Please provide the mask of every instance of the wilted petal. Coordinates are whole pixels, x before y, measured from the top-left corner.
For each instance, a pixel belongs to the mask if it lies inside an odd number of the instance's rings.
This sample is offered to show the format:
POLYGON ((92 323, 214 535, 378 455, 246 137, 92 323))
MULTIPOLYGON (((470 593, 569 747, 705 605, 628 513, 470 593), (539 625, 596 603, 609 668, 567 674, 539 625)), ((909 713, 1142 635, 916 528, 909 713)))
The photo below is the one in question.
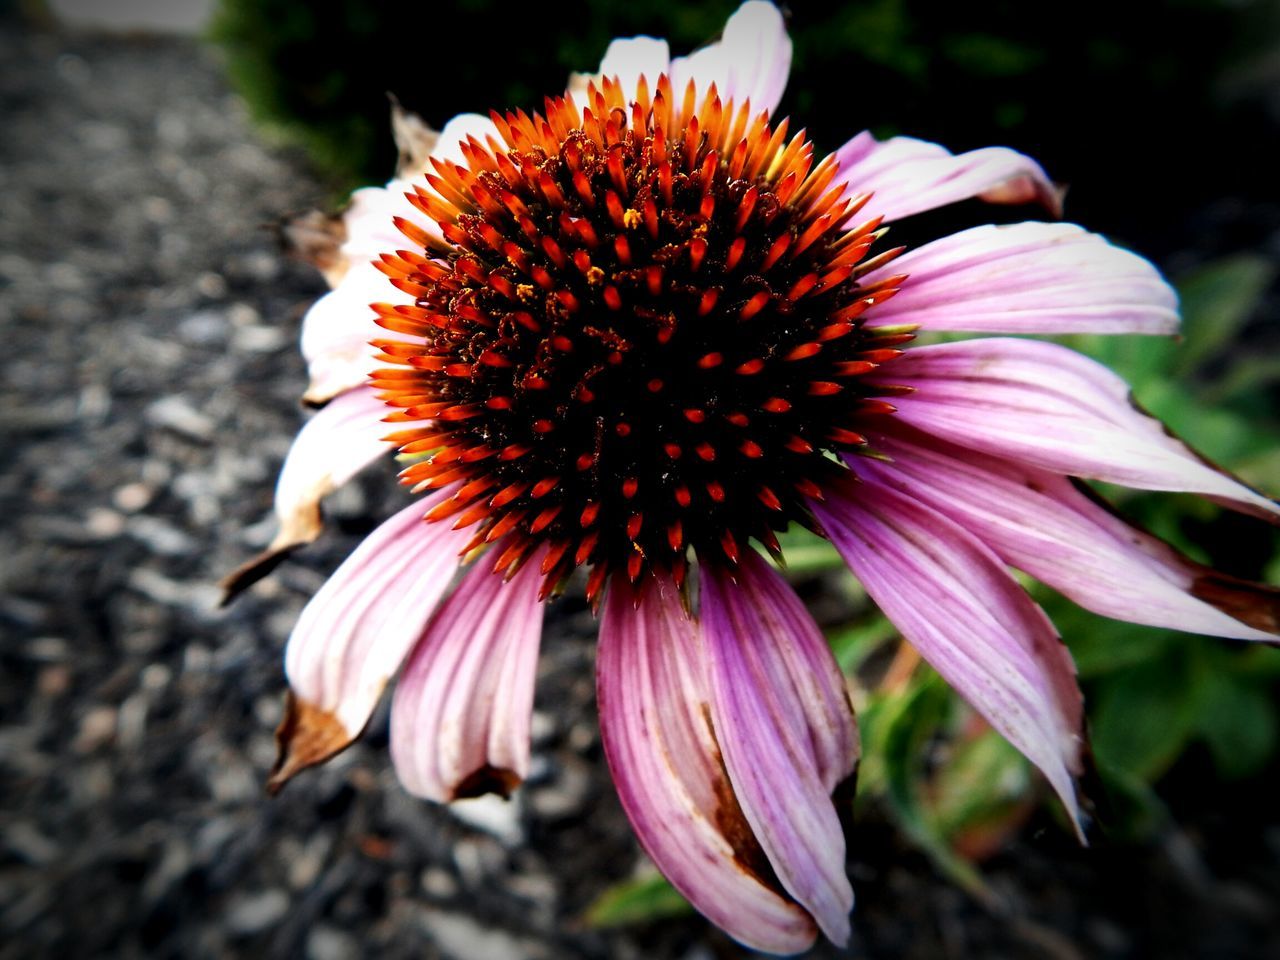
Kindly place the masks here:
POLYGON ((810 504, 829 537, 874 600, 925 660, 1008 740, 1042 770, 1076 821, 1079 815, 1072 775, 1080 770, 1082 706, 1071 657, 1042 610, 1023 591, 989 549, 954 522, 930 508, 883 485, 869 482, 831 487, 825 501, 810 504))
POLYGON ((447 523, 425 523, 423 515, 456 491, 448 487, 411 504, 373 531, 335 572, 305 607, 287 643, 285 668, 291 687, 290 712, 279 734, 281 754, 270 784, 276 789, 300 770, 326 759, 349 744, 363 729, 383 690, 425 628, 459 563, 458 553, 472 536, 471 531, 450 529, 447 523), (322 727, 326 732, 322 738, 315 733, 322 727))
POLYGON ((928 504, 978 537, 1001 557, 1089 609, 1117 619, 1209 635, 1275 641, 1280 630, 1280 590, 1228 578, 1190 560, 1160 540, 1134 528, 1078 490, 1067 478, 1035 467, 956 448, 928 437, 880 437, 876 447, 893 459, 890 464, 859 457, 854 466, 858 473, 928 504))
POLYGON ((775 110, 783 94, 790 70, 792 46, 781 14, 773 4, 753 0, 739 7, 726 23, 721 39, 685 57, 678 57, 671 61, 671 81, 678 101, 689 81, 694 80, 700 92, 715 84, 723 101, 731 99, 738 105, 749 99, 754 112, 775 110))
POLYGON ((896 381, 917 387, 916 392, 897 400, 898 418, 929 433, 966 447, 1033 464, 1062 474, 1117 483, 1143 489, 1182 491, 1205 495, 1229 507, 1272 519, 1280 515, 1280 506, 1207 463, 1134 405, 1127 384, 1104 366, 1057 344, 1002 338, 983 338, 914 348, 890 366, 896 381))
POLYGON ((349 268, 349 261, 341 249, 346 239, 346 226, 341 214, 329 214, 316 210, 312 210, 289 218, 280 225, 280 235, 289 254, 315 267, 323 276, 330 288, 336 288, 349 268))
POLYGON ((847 943, 853 895, 845 870, 845 841, 831 792, 855 770, 858 752, 856 727, 842 678, 825 640, 788 584, 757 554, 749 550, 734 571, 710 564, 702 566, 700 620, 708 651, 712 718, 731 783, 746 818, 786 891, 810 912, 828 938, 839 944, 847 943))
POLYGON ((954 155, 938 144, 907 137, 896 137, 879 142, 868 132, 863 132, 840 148, 836 155, 839 168, 837 182, 845 181, 851 194, 871 192, 875 195, 863 209, 862 219, 881 216, 890 221, 974 197, 997 203, 1025 203, 1037 200, 1056 214, 1060 211, 1060 197, 1037 162, 1006 147, 989 147, 954 155))
POLYGON ((867 285, 892 274, 907 274, 910 278, 897 295, 876 308, 871 325, 912 323, 928 329, 1030 334, 1105 333, 1171 334, 1178 330, 1177 296, 1148 261, 1107 242, 1104 238, 1071 224, 1023 223, 1009 226, 982 226, 944 237, 909 252, 864 278, 867 285))
POLYGON ((428 159, 438 144, 440 132, 433 129, 417 114, 405 109, 393 96, 392 101, 392 130, 398 153, 396 173, 398 179, 409 179, 420 178, 427 169, 428 159))
POLYGON ((382 438, 389 431, 381 419, 388 409, 369 388, 358 388, 337 397, 306 422, 295 439, 279 474, 274 497, 274 511, 279 523, 277 534, 264 552, 236 570, 223 582, 226 602, 271 571, 285 555, 299 546, 314 541, 324 529, 320 505, 323 498, 346 483, 369 464, 392 449, 382 438))
POLYGON ((601 622, 597 667, 597 689, 603 745, 621 801, 645 850, 677 889, 716 925, 747 946, 772 953, 793 954, 811 946, 817 932, 808 914, 785 896, 734 795, 711 724, 705 657, 697 632, 684 611, 677 591, 670 582, 649 581, 639 596, 619 577, 608 590, 601 622))
POLYGON ((490 564, 480 559, 442 606, 410 656, 394 694, 391 719, 391 750, 398 777, 409 792, 441 803, 495 792, 505 797, 528 775, 530 749, 530 726, 543 613, 538 597, 540 553, 529 558, 509 582, 493 572, 490 564))

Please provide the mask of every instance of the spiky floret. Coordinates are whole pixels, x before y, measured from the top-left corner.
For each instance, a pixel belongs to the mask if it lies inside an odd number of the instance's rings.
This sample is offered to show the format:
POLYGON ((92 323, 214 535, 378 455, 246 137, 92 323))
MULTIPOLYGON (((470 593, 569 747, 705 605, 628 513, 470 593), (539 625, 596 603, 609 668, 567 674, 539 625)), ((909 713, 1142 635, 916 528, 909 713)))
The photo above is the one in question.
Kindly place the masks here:
POLYGON ((589 87, 581 108, 570 95, 546 101, 546 113, 492 115, 501 137, 462 144, 465 166, 433 159, 434 174, 408 198, 439 226, 439 236, 404 220, 397 223, 418 248, 384 255, 379 266, 414 305, 374 305, 380 325, 421 342, 377 341, 381 359, 397 366, 375 372, 372 383, 397 410, 387 420, 420 424, 389 436, 406 454, 431 454, 403 470, 401 480, 417 490, 459 485, 456 494, 428 514, 428 520, 478 525, 474 545, 503 540, 496 568, 512 570, 539 544, 549 544, 542 566, 548 592, 580 564, 593 568, 587 592, 593 597, 612 570, 636 580, 649 565, 682 577, 689 549, 735 562, 751 537, 776 551, 775 530, 810 517, 806 504, 837 466, 827 453, 861 448, 866 419, 893 411, 883 397, 895 388, 869 385, 862 377, 899 354, 910 330, 864 327, 863 312, 895 293, 902 276, 860 286, 859 278, 901 251, 866 256, 881 232, 878 219, 851 226, 865 199, 834 185, 835 159, 816 163, 803 131, 788 139, 788 123, 771 124, 769 116, 689 85, 678 103, 664 75, 651 96, 643 78, 631 99, 609 78, 589 87))

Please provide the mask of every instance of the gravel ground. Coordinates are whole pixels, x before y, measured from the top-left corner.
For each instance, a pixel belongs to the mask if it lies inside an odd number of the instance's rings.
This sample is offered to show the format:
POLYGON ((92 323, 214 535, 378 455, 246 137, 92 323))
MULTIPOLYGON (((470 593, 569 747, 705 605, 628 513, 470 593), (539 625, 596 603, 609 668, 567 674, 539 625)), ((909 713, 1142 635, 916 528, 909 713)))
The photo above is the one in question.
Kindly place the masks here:
MULTIPOLYGON (((0 391, 0 659, 0 957, 447 957, 462 960, 737 957, 744 953, 695 917, 622 933, 585 930, 579 917, 600 887, 632 873, 639 856, 608 782, 595 729, 590 618, 580 599, 561 600, 550 619, 538 689, 533 777, 512 803, 482 801, 449 810, 411 799, 394 784, 381 715, 361 745, 269 800, 262 789, 282 704, 281 644, 306 598, 399 494, 378 470, 330 502, 336 529, 227 611, 216 610, 216 580, 266 543, 273 476, 299 423, 303 366, 294 347, 299 317, 323 286, 315 273, 280 254, 271 224, 324 198, 301 158, 263 145, 208 52, 188 40, 69 37, 0 25, 0 327, 5 353, 0 391)), ((857 828, 851 870, 859 897, 853 954, 871 957, 1279 957, 1280 834, 1270 805, 1276 778, 1209 796, 1193 789, 1211 780, 1192 763, 1179 774, 1180 828, 1150 846, 1077 848, 1049 818, 1038 819, 988 870, 1010 911, 992 916, 937 877, 872 811, 857 828)))

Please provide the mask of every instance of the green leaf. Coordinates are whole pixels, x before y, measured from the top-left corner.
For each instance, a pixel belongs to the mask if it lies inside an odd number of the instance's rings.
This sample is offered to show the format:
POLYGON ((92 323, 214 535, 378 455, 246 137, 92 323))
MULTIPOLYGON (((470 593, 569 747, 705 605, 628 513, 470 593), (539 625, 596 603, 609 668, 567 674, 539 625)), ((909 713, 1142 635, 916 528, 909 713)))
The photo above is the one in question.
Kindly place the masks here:
POLYGON ((1245 253, 1211 262, 1184 279, 1178 286, 1183 320, 1184 345, 1177 358, 1174 373, 1179 376, 1189 375, 1200 365, 1230 344, 1248 320, 1276 275, 1276 266, 1263 256, 1245 253))
POLYGON ((949 689, 933 671, 922 671, 904 692, 885 695, 878 711, 864 713, 864 744, 871 746, 864 760, 864 769, 869 765, 873 783, 884 788, 890 811, 899 826, 950 880, 984 902, 993 903, 994 896, 977 869, 957 854, 926 806, 922 791, 929 744, 937 735, 951 714, 956 700, 949 689))
POLYGON ((1031 592, 1045 610, 1069 647, 1082 680, 1097 678, 1133 666, 1162 660, 1178 636, 1172 632, 1109 619, 1087 611, 1046 587, 1037 584, 1031 592))
POLYGON ((934 779, 932 817, 941 833, 950 838, 967 829, 999 820, 1015 805, 1026 798, 1031 788, 1030 766, 1024 757, 997 732, 987 729, 977 736, 959 742, 934 779))
POLYGON ((869 656, 885 643, 897 636, 897 628, 881 614, 873 614, 867 621, 843 627, 833 632, 828 638, 834 655, 842 671, 848 674, 856 671, 869 656))
POLYGON ((692 906, 660 873, 653 871, 618 883, 606 888, 587 909, 584 919, 586 926, 598 929, 647 924, 663 919, 687 915, 693 912, 692 906))
POLYGON ((1091 712, 1094 751, 1100 767, 1125 772, 1152 782, 1166 771, 1185 747, 1196 722, 1196 697, 1187 656, 1171 655, 1151 663, 1145 663, 1115 672, 1094 685, 1094 706, 1091 712))
POLYGON ((1235 665, 1229 651, 1214 651, 1198 660, 1195 732, 1208 744, 1218 771, 1226 778, 1243 778, 1263 770, 1276 748, 1278 735, 1277 710, 1270 694, 1270 684, 1253 681, 1242 671, 1232 669, 1235 665))

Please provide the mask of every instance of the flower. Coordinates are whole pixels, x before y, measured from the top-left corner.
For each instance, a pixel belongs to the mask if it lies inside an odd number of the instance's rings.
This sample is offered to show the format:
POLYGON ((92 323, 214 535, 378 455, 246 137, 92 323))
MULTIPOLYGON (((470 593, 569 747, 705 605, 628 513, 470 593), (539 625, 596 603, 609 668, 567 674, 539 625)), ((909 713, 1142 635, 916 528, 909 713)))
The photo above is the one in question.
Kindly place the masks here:
POLYGON ((275 786, 359 736, 390 677, 401 671, 391 713, 391 753, 410 792, 438 801, 513 790, 525 775, 542 604, 582 566, 601 618, 597 684, 604 748, 624 807, 649 855, 698 910, 746 945, 775 953, 798 953, 821 933, 844 944, 853 900, 835 803, 858 764, 857 726, 843 679, 817 627, 787 583, 749 543, 779 554, 776 531, 798 522, 828 537, 904 637, 999 731, 1041 770, 1077 823, 1083 711, 1070 656, 1048 620, 1008 571, 1015 566, 1092 610, 1126 620, 1251 640, 1277 640, 1280 591, 1218 575, 1123 522, 1073 483, 1074 477, 1197 494, 1274 521, 1278 505, 1205 462, 1132 404, 1125 383, 1099 364, 1054 343, 1000 336, 909 346, 919 332, 1173 334, 1176 296, 1149 263, 1074 225, 1034 222, 969 229, 910 250, 884 247, 885 223, 960 200, 1058 205, 1058 194, 1034 161, 1001 147, 954 155, 928 142, 860 134, 820 162, 804 135, 772 117, 788 75, 791 45, 777 9, 751 1, 729 19, 721 41, 682 59, 652 38, 615 40, 596 75, 577 78, 541 112, 458 116, 438 136, 399 115, 405 158, 395 181, 356 193, 324 262, 336 287, 307 313, 302 342, 312 377, 307 399, 328 403, 300 432, 276 488, 281 532, 269 552, 234 578, 240 588, 320 530, 319 500, 392 445, 411 458, 400 479, 425 496, 373 531, 307 605, 286 647, 290 695, 275 786))

